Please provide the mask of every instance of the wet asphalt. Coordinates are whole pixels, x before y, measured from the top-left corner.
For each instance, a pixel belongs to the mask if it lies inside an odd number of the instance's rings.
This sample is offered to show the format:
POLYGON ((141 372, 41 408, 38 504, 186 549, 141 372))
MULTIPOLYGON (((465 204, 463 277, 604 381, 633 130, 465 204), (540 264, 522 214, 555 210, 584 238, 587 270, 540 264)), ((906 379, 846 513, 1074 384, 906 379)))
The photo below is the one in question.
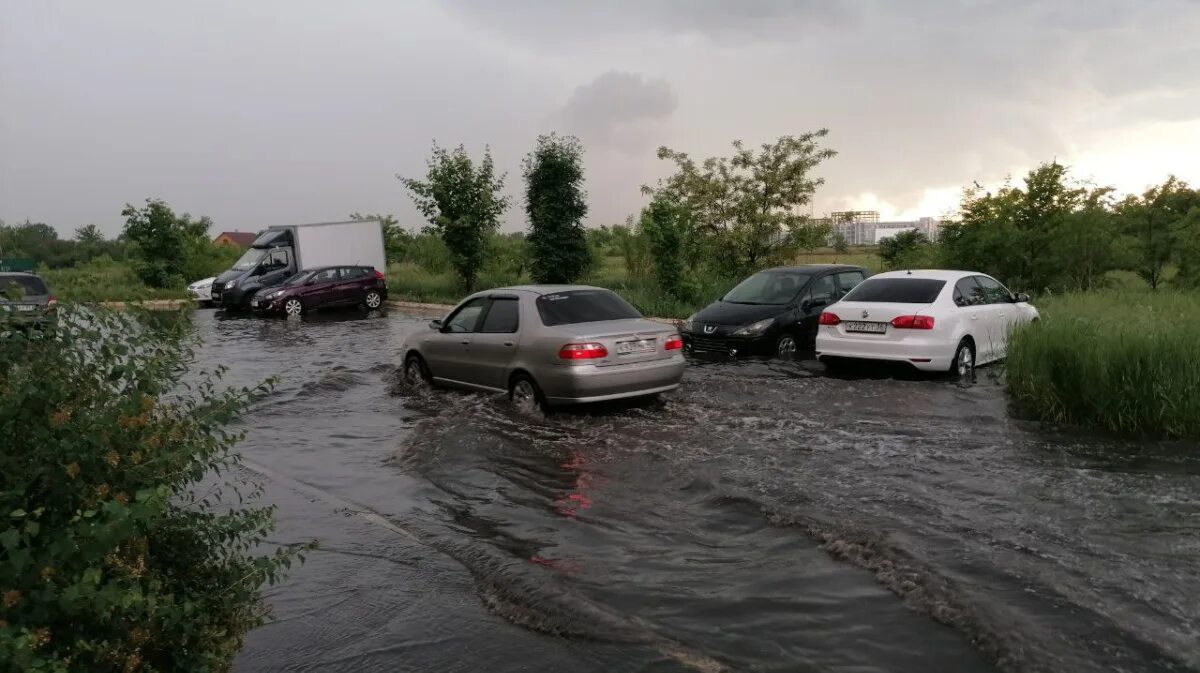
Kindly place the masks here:
POLYGON ((1007 407, 998 368, 983 368, 974 382, 886 375, 829 376, 814 361, 691 361, 681 388, 657 402, 613 404, 545 416, 521 416, 501 397, 442 390, 416 394, 398 383, 399 346, 407 332, 425 327, 429 315, 334 312, 288 322, 199 311, 197 367, 228 366, 227 382, 245 386, 278 375, 277 388, 246 417, 246 474, 262 481, 277 511, 279 544, 317 538, 321 547, 268 593, 275 620, 248 635, 235 671, 1165 671, 1200 670, 1200 452, 1195 444, 1120 441, 1016 419, 1007 407))

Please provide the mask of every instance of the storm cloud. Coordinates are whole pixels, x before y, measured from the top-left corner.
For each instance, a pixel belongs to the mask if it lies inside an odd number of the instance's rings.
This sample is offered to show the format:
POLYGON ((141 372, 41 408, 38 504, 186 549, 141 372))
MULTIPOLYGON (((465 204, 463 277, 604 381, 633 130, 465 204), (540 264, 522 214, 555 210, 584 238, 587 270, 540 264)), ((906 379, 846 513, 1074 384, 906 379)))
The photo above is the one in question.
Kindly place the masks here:
MULTIPOLYGON (((886 2, 882 0, 556 2, 548 0, 326 3, 322 2, 52 3, 8 1, 0 36, 0 218, 45 220, 65 232, 90 221, 115 234, 122 203, 159 195, 183 210, 211 215, 219 227, 250 229, 274 222, 333 219, 354 211, 395 212, 413 226, 420 221, 393 174, 420 175, 432 139, 478 152, 488 144, 517 196, 520 159, 540 132, 574 133, 584 139, 592 224, 620 221, 644 202, 638 189, 668 169, 653 152, 661 144, 702 156, 726 153, 733 138, 753 143, 824 127, 838 156, 819 169, 827 181, 815 200, 815 211, 874 206, 890 214, 938 215, 970 181, 995 182, 1053 157, 1123 191, 1135 191, 1172 173, 1200 183, 1200 3, 1190 0, 886 2)), ((523 227, 521 209, 513 208, 505 227, 523 227)))

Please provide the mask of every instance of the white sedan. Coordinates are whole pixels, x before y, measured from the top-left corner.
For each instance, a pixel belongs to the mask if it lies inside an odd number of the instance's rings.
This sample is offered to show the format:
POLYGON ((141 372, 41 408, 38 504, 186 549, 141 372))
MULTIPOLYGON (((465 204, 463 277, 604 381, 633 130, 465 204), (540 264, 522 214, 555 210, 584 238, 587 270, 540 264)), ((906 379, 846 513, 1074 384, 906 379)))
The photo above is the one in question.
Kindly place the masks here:
POLYGON ((212 301, 212 285, 216 277, 209 277, 189 284, 187 288, 188 294, 202 306, 210 305, 212 301))
POLYGON ((868 278, 821 314, 816 341, 817 358, 830 365, 845 359, 858 359, 903 362, 925 371, 949 371, 967 375, 975 366, 1004 358, 1009 334, 1014 327, 1038 319, 1038 312, 1023 293, 1015 295, 993 278, 978 272, 933 270, 919 271, 914 270, 882 273, 868 278))

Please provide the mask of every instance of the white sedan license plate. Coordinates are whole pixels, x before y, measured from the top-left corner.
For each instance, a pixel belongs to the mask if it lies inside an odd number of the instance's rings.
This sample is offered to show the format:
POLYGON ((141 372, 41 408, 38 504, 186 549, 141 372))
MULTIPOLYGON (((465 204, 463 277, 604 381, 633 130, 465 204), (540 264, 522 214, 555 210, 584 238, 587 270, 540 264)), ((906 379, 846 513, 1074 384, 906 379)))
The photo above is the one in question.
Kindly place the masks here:
POLYGON ((844 323, 847 332, 851 332, 874 333, 881 334, 886 332, 887 323, 879 322, 848 321, 844 323))
POLYGON ((618 354, 623 355, 651 352, 656 349, 656 340, 639 340, 637 341, 631 341, 619 342, 617 345, 618 354))

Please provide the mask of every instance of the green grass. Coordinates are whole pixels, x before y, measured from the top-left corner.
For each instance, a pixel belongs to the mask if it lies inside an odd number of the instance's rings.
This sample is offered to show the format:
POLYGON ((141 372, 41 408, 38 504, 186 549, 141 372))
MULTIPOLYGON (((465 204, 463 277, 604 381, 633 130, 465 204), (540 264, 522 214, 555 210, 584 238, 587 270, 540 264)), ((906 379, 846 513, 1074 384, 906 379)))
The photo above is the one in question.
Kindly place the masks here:
POLYGON ((130 301, 154 299, 166 299, 187 298, 185 288, 159 289, 147 287, 128 265, 118 262, 98 260, 90 263, 67 269, 44 270, 38 273, 46 282, 51 292, 58 300, 66 302, 130 301))
POLYGON ((1026 414, 1044 420, 1098 428, 1125 435, 1200 438, 1200 293, 1161 291, 1111 290, 1100 292, 1061 295, 1039 301, 1042 320, 1015 333, 1008 346, 1007 385, 1017 407, 1026 414))

